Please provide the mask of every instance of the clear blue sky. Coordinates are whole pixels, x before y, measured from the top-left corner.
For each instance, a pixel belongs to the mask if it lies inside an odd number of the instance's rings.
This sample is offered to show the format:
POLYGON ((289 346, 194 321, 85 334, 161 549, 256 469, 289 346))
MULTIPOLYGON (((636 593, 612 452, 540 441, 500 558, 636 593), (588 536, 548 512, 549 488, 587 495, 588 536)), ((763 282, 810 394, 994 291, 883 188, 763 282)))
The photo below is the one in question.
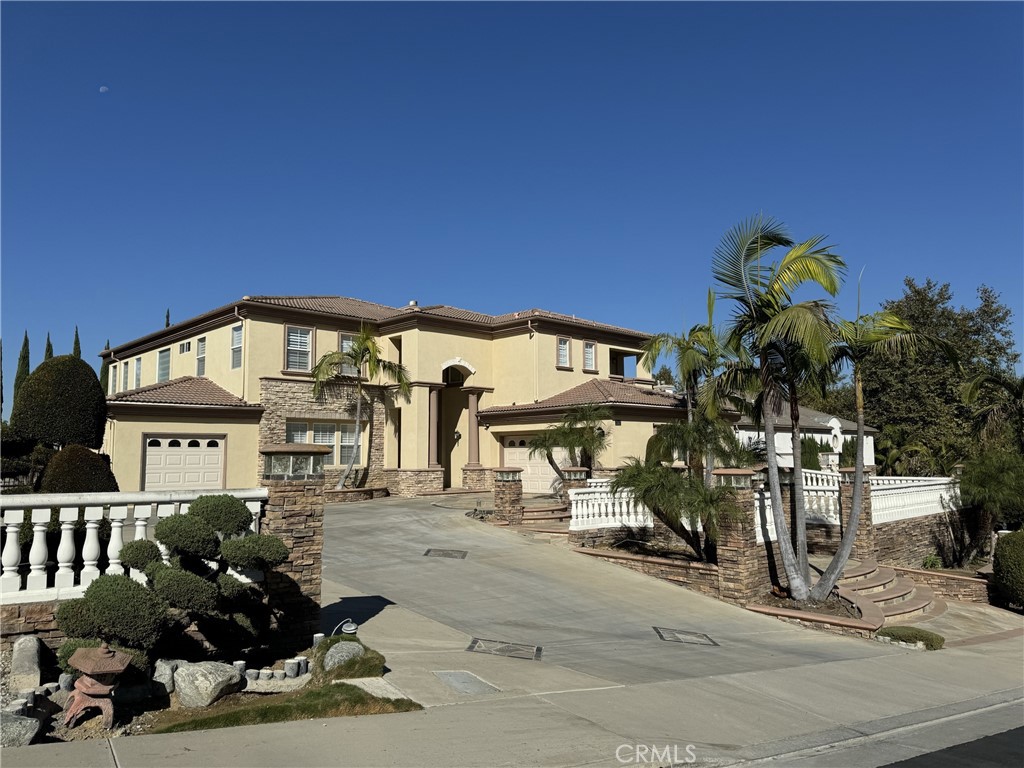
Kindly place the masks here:
MULTIPOLYGON (((444 303, 490 313, 540 307, 651 332, 680 330, 702 320, 713 250, 726 228, 759 210, 785 221, 798 239, 825 232, 856 274, 864 267, 864 310, 901 295, 904 275, 952 283, 957 304, 974 305, 977 285, 992 284, 1013 310, 1020 345, 1024 297, 1024 5, 1017 3, 453 3, 2 3, 2 320, 5 417, 23 332, 30 334, 33 367, 40 361, 48 330, 57 354, 69 353, 77 323, 85 357, 93 364, 107 337, 114 346, 162 327, 166 308, 175 322, 250 294, 339 294, 395 305, 444 303)), ((855 312, 855 278, 838 300, 845 315, 855 312)))

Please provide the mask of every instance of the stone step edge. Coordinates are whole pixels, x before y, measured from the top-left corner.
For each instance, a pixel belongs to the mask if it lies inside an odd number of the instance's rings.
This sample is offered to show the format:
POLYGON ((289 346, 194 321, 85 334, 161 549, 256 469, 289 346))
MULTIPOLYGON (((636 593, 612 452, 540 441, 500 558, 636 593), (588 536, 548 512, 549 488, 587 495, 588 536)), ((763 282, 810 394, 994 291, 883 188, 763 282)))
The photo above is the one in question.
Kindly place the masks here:
POLYGON ((851 581, 844 579, 840 579, 838 583, 842 586, 846 587, 854 591, 867 594, 884 590, 888 588, 896 581, 897 577, 896 573, 891 568, 883 567, 878 567, 875 572, 868 576, 851 581))
POLYGON ((916 593, 917 585, 910 578, 897 577, 892 586, 887 589, 881 591, 865 593, 865 597, 877 604, 884 605, 892 604, 893 601, 902 601, 908 599, 916 593))
POLYGON ((778 608, 754 604, 746 604, 746 610, 774 617, 795 619, 804 622, 814 624, 825 624, 868 632, 876 632, 883 624, 869 620, 848 618, 792 609, 778 608))

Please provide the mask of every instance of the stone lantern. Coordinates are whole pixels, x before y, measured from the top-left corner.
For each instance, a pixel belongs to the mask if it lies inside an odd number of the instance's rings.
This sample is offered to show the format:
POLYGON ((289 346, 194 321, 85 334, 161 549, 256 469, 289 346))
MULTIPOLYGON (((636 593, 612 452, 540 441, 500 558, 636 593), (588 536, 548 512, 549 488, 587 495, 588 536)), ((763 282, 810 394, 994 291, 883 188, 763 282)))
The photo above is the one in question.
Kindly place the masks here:
POLYGON ((97 708, 102 712, 104 728, 113 728, 113 707, 112 694, 118 683, 117 678, 129 665, 131 658, 129 654, 112 650, 104 641, 99 648, 78 648, 67 662, 82 673, 74 685, 75 690, 70 694, 66 707, 65 724, 74 727, 84 711, 93 707, 97 708))

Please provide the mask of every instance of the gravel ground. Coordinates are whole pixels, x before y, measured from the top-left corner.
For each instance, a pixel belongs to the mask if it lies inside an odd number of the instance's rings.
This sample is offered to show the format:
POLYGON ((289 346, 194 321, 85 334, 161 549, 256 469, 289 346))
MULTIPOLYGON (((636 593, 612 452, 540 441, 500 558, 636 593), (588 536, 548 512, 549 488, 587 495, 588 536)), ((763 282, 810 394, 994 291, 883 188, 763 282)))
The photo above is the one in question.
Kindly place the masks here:
POLYGON ((12 652, 8 651, 4 651, 0 653, 0 709, 4 708, 14 697, 9 689, 9 684, 12 656, 12 652))

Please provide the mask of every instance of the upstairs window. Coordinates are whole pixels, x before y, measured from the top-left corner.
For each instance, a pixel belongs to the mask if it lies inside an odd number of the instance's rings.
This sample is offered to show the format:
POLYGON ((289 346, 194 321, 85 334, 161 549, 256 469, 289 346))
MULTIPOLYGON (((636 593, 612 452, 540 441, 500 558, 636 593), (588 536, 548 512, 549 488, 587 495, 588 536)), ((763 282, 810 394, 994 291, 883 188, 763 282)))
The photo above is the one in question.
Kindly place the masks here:
POLYGON ((597 372, 596 348, 596 344, 592 342, 584 342, 584 354, 583 367, 585 371, 592 372, 597 372))
POLYGON ((243 326, 240 324, 231 328, 231 369, 239 369, 242 365, 242 354, 243 326))
POLYGON ((556 363, 559 368, 570 368, 570 339, 567 337, 557 337, 557 359, 556 363))
POLYGON ((312 339, 312 329, 292 326, 286 326, 286 342, 285 369, 291 371, 309 371, 311 367, 312 339))
POLYGON ((201 377, 205 376, 206 348, 206 337, 202 337, 197 340, 196 349, 196 376, 201 377))
POLYGON ((142 359, 140 356, 135 359, 134 378, 134 386, 137 390, 141 385, 141 381, 142 359))
POLYGON ((109 394, 117 394, 118 374, 118 364, 111 364, 109 371, 109 394))
POLYGON ((122 391, 127 391, 129 382, 129 365, 126 361, 122 368, 122 383, 121 385, 122 391))
POLYGON ((169 380, 170 376, 170 348, 158 351, 157 378, 157 382, 164 382, 169 380))
MULTIPOLYGON (((339 350, 343 353, 348 352, 353 348, 355 337, 349 334, 340 334, 339 341, 339 350)), ((342 366, 340 371, 341 375, 354 377, 359 375, 359 369, 355 366, 346 364, 342 366)))
POLYGON ((179 344, 179 354, 183 354, 187 353, 191 351, 191 341, 186 341, 188 342, 183 342, 179 344))

